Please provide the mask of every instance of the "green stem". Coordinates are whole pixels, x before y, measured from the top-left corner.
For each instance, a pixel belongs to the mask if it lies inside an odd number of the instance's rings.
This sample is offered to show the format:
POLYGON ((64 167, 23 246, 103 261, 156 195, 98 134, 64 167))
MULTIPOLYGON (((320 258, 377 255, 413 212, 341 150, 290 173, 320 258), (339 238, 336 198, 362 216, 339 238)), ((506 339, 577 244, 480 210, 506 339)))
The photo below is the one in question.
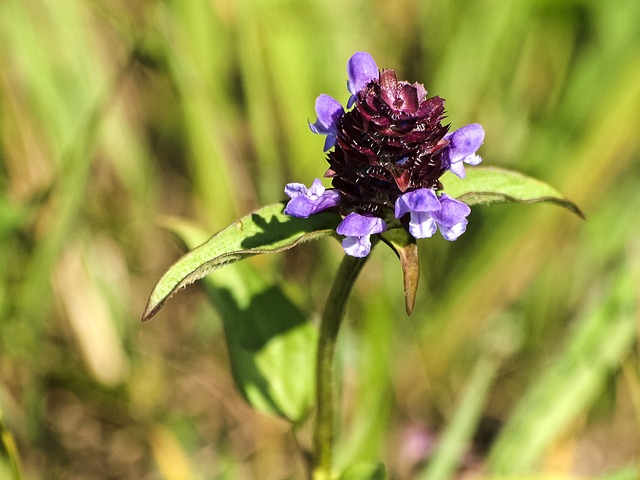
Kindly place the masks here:
POLYGON ((335 280, 330 292, 321 322, 318 344, 316 372, 316 388, 317 408, 314 435, 314 469, 313 476, 314 480, 327 480, 331 478, 332 454, 332 447, 334 431, 333 379, 334 367, 333 361, 336 343, 347 300, 357 278, 368 257, 357 258, 346 255, 341 263, 335 280))

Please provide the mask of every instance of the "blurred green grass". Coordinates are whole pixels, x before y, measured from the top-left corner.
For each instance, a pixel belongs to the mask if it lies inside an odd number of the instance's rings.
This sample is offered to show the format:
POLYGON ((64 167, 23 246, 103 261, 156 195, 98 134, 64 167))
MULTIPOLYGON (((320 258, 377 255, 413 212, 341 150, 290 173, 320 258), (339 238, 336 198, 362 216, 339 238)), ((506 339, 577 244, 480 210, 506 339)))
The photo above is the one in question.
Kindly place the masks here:
MULTIPOLYGON (((326 92, 345 102, 345 63, 353 51, 369 50, 380 64, 446 98, 452 127, 482 122, 488 134, 482 152, 486 163, 518 169, 553 184, 585 210, 587 223, 551 206, 505 206, 474 209, 467 234, 453 244, 436 239, 421 243, 422 277, 415 314, 405 317, 399 267, 390 252, 378 248, 357 285, 342 342, 344 420, 340 431, 339 464, 384 459, 394 479, 471 474, 567 478, 571 475, 633 477, 639 457, 640 379, 637 348, 640 184, 640 2, 621 0, 614 5, 590 0, 483 0, 411 1, 175 0, 131 2, 98 0, 4 0, 0 5, 0 241, 0 410, 4 427, 16 441, 25 478, 302 478, 304 470, 295 441, 286 423, 252 412, 233 388, 219 320, 197 288, 180 295, 150 324, 137 322, 154 281, 180 253, 172 238, 157 226, 159 215, 183 215, 213 232, 260 204, 281 200, 286 181, 308 182, 325 171, 321 139, 308 132, 315 96, 326 92), (488 360, 490 377, 476 374, 488 360), (431 470, 422 466, 432 454, 431 470)), ((252 262, 310 312, 319 312, 341 251, 335 242, 324 241, 252 262)), ((1 450, 0 475, 9 475, 12 456, 1 450)))

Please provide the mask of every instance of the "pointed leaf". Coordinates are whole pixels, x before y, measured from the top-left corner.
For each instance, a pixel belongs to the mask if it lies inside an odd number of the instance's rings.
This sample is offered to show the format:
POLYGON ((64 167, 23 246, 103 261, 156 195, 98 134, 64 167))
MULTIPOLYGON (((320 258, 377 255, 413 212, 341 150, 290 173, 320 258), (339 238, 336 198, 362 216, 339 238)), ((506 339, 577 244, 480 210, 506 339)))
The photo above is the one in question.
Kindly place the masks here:
MULTIPOLYGON (((318 332, 296 305, 276 286, 267 281, 249 264, 244 262, 231 265, 204 278, 205 290, 213 307, 217 310, 222 321, 233 375, 237 387, 250 405, 261 412, 282 417, 297 424, 306 417, 314 401, 314 384, 315 348, 318 332)), ((169 219, 162 223, 189 247, 197 246, 207 237, 200 229, 183 220, 169 219)))
POLYGON ((283 213, 285 202, 263 207, 237 221, 215 235, 207 241, 180 258, 163 276, 156 285, 150 297, 142 317, 143 320, 148 320, 156 314, 167 300, 176 292, 224 265, 256 254, 281 252, 304 242, 332 235, 341 218, 335 214, 325 212, 316 214, 306 219, 293 217, 283 213))
POLYGON ((526 203, 551 202, 568 209, 584 219, 584 216, 577 205, 563 197, 556 189, 541 181, 514 171, 492 167, 471 167, 466 169, 466 178, 462 179, 448 172, 440 179, 444 186, 444 190, 447 194, 464 202, 469 205, 499 203, 509 203, 513 202, 526 203))
POLYGON ((400 228, 386 231, 381 236, 382 241, 390 247, 399 258, 403 272, 405 300, 405 306, 407 315, 411 315, 414 308, 419 279, 419 265, 418 250, 415 238, 410 235, 406 230, 400 228))

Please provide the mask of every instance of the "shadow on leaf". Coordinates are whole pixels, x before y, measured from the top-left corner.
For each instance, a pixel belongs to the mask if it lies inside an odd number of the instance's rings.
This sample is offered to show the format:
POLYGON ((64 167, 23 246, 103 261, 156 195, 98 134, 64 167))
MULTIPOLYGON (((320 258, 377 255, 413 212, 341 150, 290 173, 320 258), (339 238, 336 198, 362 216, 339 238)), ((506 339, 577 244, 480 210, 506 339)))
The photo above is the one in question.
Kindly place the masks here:
POLYGON ((265 248, 292 237, 302 234, 300 241, 304 241, 309 235, 309 239, 319 236, 325 236, 327 230, 335 230, 341 219, 339 215, 327 212, 316 214, 307 218, 300 218, 284 215, 272 215, 268 218, 257 212, 250 215, 250 222, 262 230, 243 239, 241 243, 242 248, 248 250, 265 248))
POLYGON ((309 410, 313 397, 313 387, 312 383, 317 331, 307 320, 306 315, 276 286, 270 285, 255 272, 251 266, 246 264, 236 264, 223 271, 218 272, 206 278, 205 287, 209 298, 221 317, 234 378, 238 389, 252 406, 264 412, 281 416, 295 422, 305 417, 309 410))

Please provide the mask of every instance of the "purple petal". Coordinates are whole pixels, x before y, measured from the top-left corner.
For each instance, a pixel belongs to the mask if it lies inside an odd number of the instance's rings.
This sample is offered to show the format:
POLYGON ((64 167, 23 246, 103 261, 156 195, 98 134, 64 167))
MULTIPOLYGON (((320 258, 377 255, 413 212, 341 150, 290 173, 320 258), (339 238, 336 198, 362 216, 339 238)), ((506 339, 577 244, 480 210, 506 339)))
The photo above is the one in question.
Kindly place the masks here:
POLYGON ((440 196, 440 201, 442 208, 438 211, 432 213, 433 217, 436 222, 441 233, 446 240, 452 241, 457 239, 465 231, 468 222, 466 217, 470 214, 471 208, 464 203, 452 198, 445 194, 440 196))
POLYGON ((417 239, 422 238, 429 238, 437 231, 437 225, 431 213, 427 212, 411 212, 409 227, 409 231, 413 237, 417 239))
POLYGON ((335 230, 338 234, 347 236, 342 243, 344 249, 346 254, 356 257, 366 257, 370 251, 371 247, 370 235, 387 230, 387 225, 382 219, 375 217, 361 215, 354 212, 345 217, 335 230))
POLYGON ((344 109, 340 103, 329 95, 322 94, 316 99, 315 106, 316 113, 318 118, 315 123, 308 125, 313 133, 327 135, 327 138, 325 142, 324 151, 328 150, 334 146, 336 142, 337 130, 337 125, 340 118, 344 113, 344 109))
POLYGON ((465 219, 464 221, 454 225, 451 227, 444 227, 440 226, 440 232, 445 239, 449 241, 454 241, 466 231, 466 227, 469 222, 465 219))
POLYGON ((337 141, 337 134, 329 133, 331 134, 327 134, 323 148, 323 151, 326 152, 328 151, 336 145, 337 141))
POLYGON ((301 195, 305 195, 308 190, 304 184, 298 183, 290 183, 285 186, 285 190, 286 195, 293 199, 301 195))
POLYGON ((370 82, 379 80, 379 70, 372 56, 365 52, 357 52, 349 59, 347 67, 348 79, 347 85, 348 91, 352 94, 349 99, 347 104, 347 108, 351 108, 357 100, 357 93, 365 88, 370 82))
POLYGON ((351 256, 360 258, 365 257, 370 253, 371 247, 370 235, 360 236, 362 237, 354 236, 350 236, 346 238, 342 241, 342 245, 345 251, 345 253, 351 256))
POLYGON ((306 218, 313 214, 336 206, 340 204, 340 195, 338 191, 334 190, 326 190, 322 185, 320 179, 315 179, 311 187, 308 190, 303 184, 297 183, 290 183, 285 186, 285 192, 291 199, 287 204, 283 213, 300 218, 306 218))
POLYGON ((453 198, 446 194, 442 194, 439 198, 440 203, 442 208, 439 210, 433 213, 433 215, 439 225, 453 226, 466 218, 470 214, 471 210, 467 204, 453 198))
POLYGON ((475 166, 481 163, 483 159, 482 158, 481 156, 474 154, 473 154, 464 158, 464 163, 468 164, 469 165, 475 166))
POLYGON ((407 213, 412 212, 432 212, 440 209, 441 205, 434 191, 430 189, 424 188, 408 192, 397 198, 395 205, 395 217, 400 218, 407 213))
POLYGON ((466 177, 466 173, 464 165, 464 162, 460 161, 455 163, 451 163, 449 166, 449 170, 453 173, 460 178, 464 178, 466 177))
POLYGON ((326 190, 318 200, 316 206, 315 212, 326 210, 326 209, 336 207, 340 205, 341 198, 340 193, 336 190, 326 190))
POLYGON ((314 209, 316 205, 314 201, 303 195, 291 199, 287 204, 284 210, 285 214, 300 218, 307 218, 314 213, 314 209))
POLYGON ((475 153, 480 147, 484 139, 484 131, 482 126, 478 124, 470 124, 459 129, 445 136, 450 142, 449 146, 445 149, 442 159, 442 166, 461 178, 465 178, 466 174, 463 163, 474 165, 479 164, 483 159, 475 153))
POLYGON ((348 90, 353 96, 361 90, 365 88, 367 84, 379 78, 379 73, 378 68, 373 58, 369 53, 363 52, 357 52, 349 59, 347 68, 348 78, 348 90))
POLYGON ((328 190, 321 197, 315 198, 311 198, 305 195, 298 196, 290 200, 284 210, 285 214, 301 218, 307 218, 311 215, 330 208, 338 206, 341 200, 339 192, 332 190, 328 190))
POLYGON ((450 140, 448 155, 451 163, 456 163, 471 155, 475 154, 482 144, 484 139, 484 131, 482 126, 478 124, 470 124, 444 136, 450 140))
POLYGON ((377 217, 365 216, 354 212, 345 217, 337 227, 336 232, 341 235, 350 236, 355 236, 359 237, 376 233, 379 233, 387 229, 386 223, 381 219, 377 217))
POLYGON ((318 131, 313 133, 320 133, 325 134, 331 131, 335 131, 337 124, 339 118, 344 114, 344 110, 341 104, 337 100, 330 96, 325 94, 322 94, 317 97, 315 104, 315 108, 317 116, 317 121, 313 125, 318 131))
POLYGON ((454 163, 452 163, 447 159, 447 155, 443 155, 443 161, 442 165, 444 169, 448 169, 460 178, 466 178, 466 173, 464 164, 475 166, 481 163, 483 159, 479 155, 473 154, 463 158, 462 161, 458 161, 454 163))
POLYGON ((316 178, 312 183, 311 187, 309 187, 308 192, 309 195, 318 197, 323 195, 326 190, 324 186, 322 184, 320 179, 316 178))

